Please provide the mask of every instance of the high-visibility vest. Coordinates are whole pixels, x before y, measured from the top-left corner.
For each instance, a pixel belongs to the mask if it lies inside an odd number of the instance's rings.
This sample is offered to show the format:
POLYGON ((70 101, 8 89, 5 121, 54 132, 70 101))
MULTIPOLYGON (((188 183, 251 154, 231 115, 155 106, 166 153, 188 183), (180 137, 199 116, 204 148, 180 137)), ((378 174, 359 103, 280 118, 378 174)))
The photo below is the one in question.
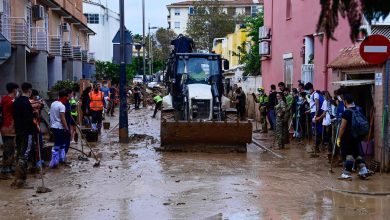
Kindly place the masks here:
POLYGON ((75 99, 71 99, 70 101, 69 99, 69 103, 71 106, 71 115, 74 116, 78 116, 77 107, 77 101, 75 99))
POLYGON ((158 103, 163 101, 164 100, 160 97, 162 96, 157 95, 159 96, 155 96, 153 99, 155 103, 158 103))
POLYGON ((90 105, 90 110, 96 111, 100 111, 103 110, 104 106, 103 99, 103 93, 100 91, 97 92, 99 93, 96 93, 93 91, 89 93, 90 102, 89 107, 90 105))

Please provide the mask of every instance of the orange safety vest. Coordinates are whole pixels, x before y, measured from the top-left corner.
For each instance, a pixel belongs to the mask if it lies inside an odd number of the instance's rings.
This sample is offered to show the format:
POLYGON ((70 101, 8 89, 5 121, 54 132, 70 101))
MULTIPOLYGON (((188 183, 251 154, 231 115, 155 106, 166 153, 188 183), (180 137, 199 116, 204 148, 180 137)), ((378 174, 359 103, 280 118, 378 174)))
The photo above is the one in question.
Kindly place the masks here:
POLYGON ((96 93, 93 91, 89 93, 90 102, 89 107, 90 105, 90 110, 97 111, 102 111, 104 107, 103 98, 104 97, 102 92, 100 91, 97 93, 96 93))

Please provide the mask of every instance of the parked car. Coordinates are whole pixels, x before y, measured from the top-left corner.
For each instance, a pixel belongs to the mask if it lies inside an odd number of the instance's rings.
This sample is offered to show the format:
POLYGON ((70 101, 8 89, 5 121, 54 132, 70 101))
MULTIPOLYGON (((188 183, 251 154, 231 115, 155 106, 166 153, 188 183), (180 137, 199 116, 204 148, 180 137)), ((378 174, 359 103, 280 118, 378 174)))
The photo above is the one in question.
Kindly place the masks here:
POLYGON ((143 83, 143 76, 141 75, 136 75, 135 77, 134 75, 133 82, 134 83, 143 83))

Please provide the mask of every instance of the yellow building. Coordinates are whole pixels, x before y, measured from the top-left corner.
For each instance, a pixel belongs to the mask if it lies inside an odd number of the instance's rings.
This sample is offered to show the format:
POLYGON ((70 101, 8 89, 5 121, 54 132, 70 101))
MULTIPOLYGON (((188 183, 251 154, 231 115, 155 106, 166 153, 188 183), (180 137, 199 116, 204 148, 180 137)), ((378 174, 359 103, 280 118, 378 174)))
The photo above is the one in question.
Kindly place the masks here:
POLYGON ((248 32, 246 28, 243 28, 238 25, 237 26, 235 32, 227 35, 225 38, 218 38, 214 39, 213 44, 213 51, 218 54, 219 54, 225 59, 229 60, 231 68, 239 65, 242 54, 240 52, 240 48, 243 44, 245 46, 245 50, 249 50, 248 49, 250 45, 250 37, 247 36, 248 32))

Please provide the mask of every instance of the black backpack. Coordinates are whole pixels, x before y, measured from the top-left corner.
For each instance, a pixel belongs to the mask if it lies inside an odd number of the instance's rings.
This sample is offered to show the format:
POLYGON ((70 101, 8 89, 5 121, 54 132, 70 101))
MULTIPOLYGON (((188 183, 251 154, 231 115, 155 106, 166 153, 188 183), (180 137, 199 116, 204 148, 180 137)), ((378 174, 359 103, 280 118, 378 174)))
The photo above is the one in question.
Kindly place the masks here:
POLYGON ((354 138, 357 138, 366 136, 369 132, 370 126, 368 121, 366 117, 362 114, 360 110, 356 109, 357 110, 349 109, 345 109, 352 112, 352 122, 351 133, 354 138))

